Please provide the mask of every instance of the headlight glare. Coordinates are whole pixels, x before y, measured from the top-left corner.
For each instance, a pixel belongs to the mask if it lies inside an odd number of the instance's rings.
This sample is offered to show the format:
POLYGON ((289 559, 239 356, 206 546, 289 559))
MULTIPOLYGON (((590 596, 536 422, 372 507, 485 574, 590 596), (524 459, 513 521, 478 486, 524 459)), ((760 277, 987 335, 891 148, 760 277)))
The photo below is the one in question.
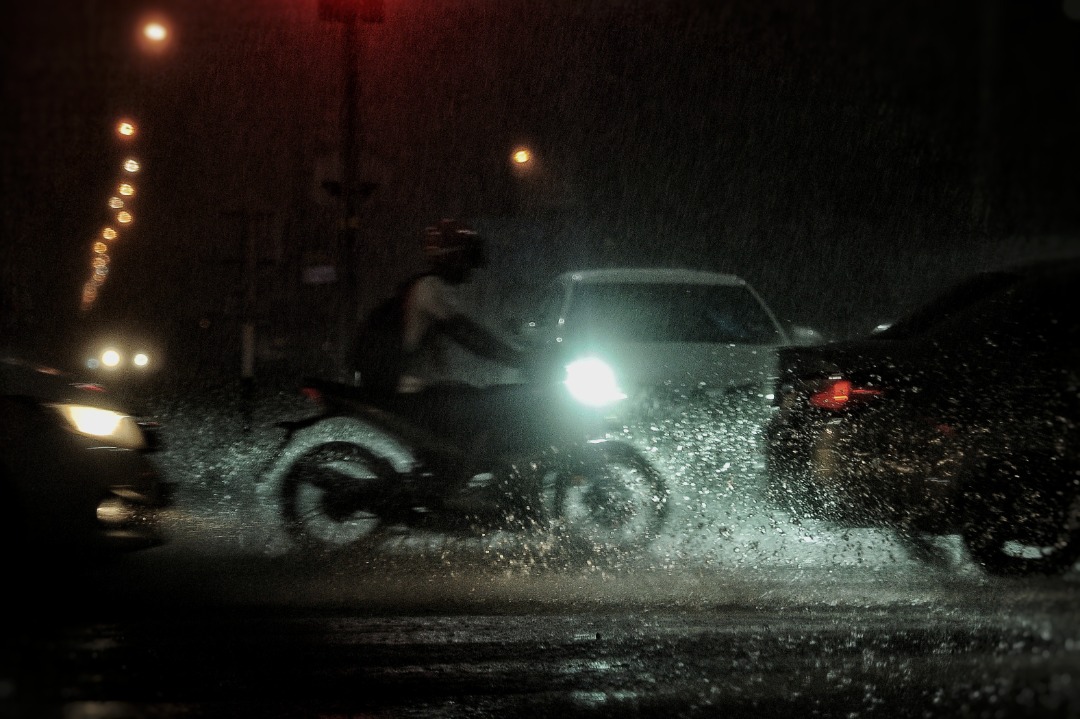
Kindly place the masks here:
POLYGON ((619 388, 614 371, 603 361, 595 357, 587 357, 572 362, 566 366, 566 377, 564 383, 573 398, 582 404, 592 407, 603 407, 626 398, 626 394, 619 388))
POLYGON ((114 411, 101 408, 75 404, 51 404, 70 425, 76 431, 85 435, 101 438, 119 447, 137 449, 145 447, 145 440, 139 426, 132 417, 114 411))
POLYGON ((113 349, 108 349, 103 351, 100 358, 101 362, 104 366, 112 368, 119 366, 121 359, 120 353, 113 349))

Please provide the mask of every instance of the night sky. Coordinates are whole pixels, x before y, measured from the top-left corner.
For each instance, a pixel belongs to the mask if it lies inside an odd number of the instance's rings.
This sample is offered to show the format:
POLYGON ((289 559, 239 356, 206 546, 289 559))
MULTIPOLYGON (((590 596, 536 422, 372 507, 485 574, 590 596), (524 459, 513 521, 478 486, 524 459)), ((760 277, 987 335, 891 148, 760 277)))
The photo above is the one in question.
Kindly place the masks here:
MULTIPOLYGON (((491 238, 493 262, 481 300, 493 313, 511 306, 556 270, 609 264, 670 264, 735 272, 749 279, 785 317, 843 335, 891 315, 964 271, 1023 257, 1073 251, 1080 228, 1080 24, 1072 4, 1039 0, 977 2, 804 0, 537 2, 517 0, 386 0, 385 22, 361 27, 359 177, 379 185, 361 207, 359 275, 365 297, 378 295, 419 263, 419 230, 441 215, 468 217, 491 238), (539 162, 524 179, 511 174, 506 158, 515 143, 528 143, 539 162)), ((250 297, 241 282, 246 240, 257 246, 256 312, 262 336, 310 342, 333 305, 333 288, 299 282, 304 268, 333 258, 341 209, 321 188, 341 144, 342 26, 319 20, 315 0, 175 0, 154 5, 130 0, 42 0, 9 12, 2 31, 4 77, 2 310, 5 334, 42 341, 74 324, 137 322, 178 341, 208 341, 194 329, 201 320, 230 333, 250 297), (113 119, 126 112, 142 120, 136 148, 145 166, 132 231, 110 250, 110 275, 92 312, 78 313, 79 296, 121 152, 111 134, 113 119), (173 45, 157 57, 139 53, 134 40, 137 19, 155 9, 173 21, 173 45)))

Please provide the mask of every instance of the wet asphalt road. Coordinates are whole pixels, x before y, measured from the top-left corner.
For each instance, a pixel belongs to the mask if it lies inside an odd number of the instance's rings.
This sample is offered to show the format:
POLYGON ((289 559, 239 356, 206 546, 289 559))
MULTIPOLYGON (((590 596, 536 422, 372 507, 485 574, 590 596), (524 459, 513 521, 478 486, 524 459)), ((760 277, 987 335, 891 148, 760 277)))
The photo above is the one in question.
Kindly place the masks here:
POLYGON ((843 531, 800 524, 753 501, 751 471, 676 478, 671 531, 642 555, 568 558, 551 551, 540 538, 498 534, 458 537, 422 532, 392 532, 367 550, 318 557, 282 547, 273 507, 258 490, 257 472, 274 440, 272 418, 295 411, 288 397, 260 404, 242 433, 230 413, 195 415, 167 406, 174 441, 161 460, 180 483, 176 506, 166 513, 167 544, 106 562, 54 567, 9 588, 0 666, 0 717, 596 717, 827 716, 831 717, 1080 716, 1080 576, 1000 580, 983 575, 949 537, 916 552, 884 533, 843 531))
POLYGON ((1076 608, 1080 586, 1075 577, 1031 580, 987 580, 930 573, 878 573, 861 568, 685 569, 571 567, 515 573, 480 564, 347 559, 313 562, 237 556, 183 557, 149 551, 137 559, 84 571, 56 583, 52 602, 9 617, 0 683, 0 717, 416 717, 827 716, 831 717, 1080 716, 1080 622, 1076 608))

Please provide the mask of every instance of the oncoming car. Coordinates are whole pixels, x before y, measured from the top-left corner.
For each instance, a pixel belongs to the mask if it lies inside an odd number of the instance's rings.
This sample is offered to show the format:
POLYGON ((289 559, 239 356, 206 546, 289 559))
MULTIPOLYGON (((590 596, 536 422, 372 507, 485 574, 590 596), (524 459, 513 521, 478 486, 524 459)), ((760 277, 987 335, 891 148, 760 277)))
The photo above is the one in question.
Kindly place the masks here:
POLYGON ((128 342, 102 341, 87 349, 83 363, 86 370, 98 375, 114 377, 124 375, 144 376, 157 369, 161 359, 159 351, 151 349, 148 345, 128 342))
POLYGON ((151 365, 149 353, 144 350, 135 350, 128 354, 122 353, 122 350, 107 345, 97 355, 87 359, 87 368, 92 369, 108 369, 129 368, 137 370, 147 368, 151 365))
POLYGON ((777 350, 796 341, 759 293, 742 277, 728 273, 668 267, 621 267, 564 272, 555 277, 535 312, 518 330, 525 343, 548 357, 544 365, 564 368, 566 388, 579 400, 605 414, 610 430, 651 455, 669 476, 700 477, 699 488, 717 484, 722 471, 724 486, 738 485, 743 496, 748 486, 756 486, 764 462, 761 445, 763 424, 768 415, 768 397, 777 369, 777 350))
POLYGON ((574 371, 568 377, 572 391, 577 391, 584 401, 604 403, 605 399, 629 399, 628 408, 651 409, 693 396, 750 397, 762 405, 776 370, 776 348, 793 343, 787 330, 753 287, 737 275, 679 268, 610 268, 566 272, 556 276, 534 317, 530 317, 521 330, 529 344, 557 352, 574 371))
POLYGON ((159 511, 171 503, 172 487, 150 457, 159 447, 157 424, 131 415, 98 384, 83 382, 59 370, 19 358, 7 357, 0 361, 0 530, 6 552, 20 546, 24 558, 30 548, 37 552, 72 554, 121 552, 156 546, 165 540, 160 530, 159 511))
POLYGON ((90 377, 108 382, 127 381, 151 377, 163 367, 164 352, 160 343, 151 338, 147 333, 138 331, 98 330, 89 333, 81 343, 81 354, 77 359, 83 373, 90 377))

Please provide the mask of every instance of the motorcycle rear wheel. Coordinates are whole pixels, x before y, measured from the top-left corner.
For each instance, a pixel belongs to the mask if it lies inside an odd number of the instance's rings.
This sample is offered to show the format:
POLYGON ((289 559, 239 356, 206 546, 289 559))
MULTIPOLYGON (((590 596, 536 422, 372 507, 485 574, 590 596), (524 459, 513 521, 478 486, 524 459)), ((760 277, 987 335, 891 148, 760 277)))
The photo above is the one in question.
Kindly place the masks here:
POLYGON ((613 443, 599 443, 589 447, 587 451, 597 453, 584 465, 593 469, 586 472, 575 470, 549 473, 544 479, 542 490, 543 502, 550 525, 560 535, 564 545, 589 556, 638 552, 647 547, 661 532, 665 524, 668 510, 667 489, 663 477, 649 461, 631 448, 613 443))
POLYGON ((334 551, 353 545, 370 537, 379 529, 382 519, 372 506, 370 500, 374 486, 393 479, 397 474, 389 461, 354 443, 334 441, 314 446, 303 454, 290 466, 283 479, 281 487, 281 511, 285 530, 298 545, 309 550, 334 551))

